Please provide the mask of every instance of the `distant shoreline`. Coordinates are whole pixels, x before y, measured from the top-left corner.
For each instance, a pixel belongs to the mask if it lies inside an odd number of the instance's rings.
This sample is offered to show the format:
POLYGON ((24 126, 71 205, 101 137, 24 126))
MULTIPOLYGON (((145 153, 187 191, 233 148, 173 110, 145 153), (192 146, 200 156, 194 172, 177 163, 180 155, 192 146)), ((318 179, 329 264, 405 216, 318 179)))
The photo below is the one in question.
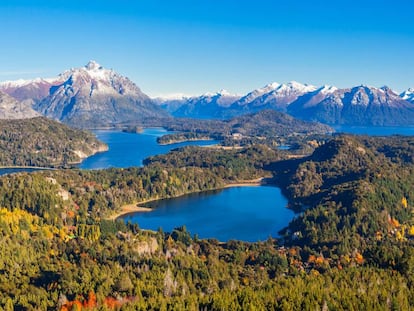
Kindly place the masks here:
POLYGON ((152 201, 156 201, 154 200, 146 200, 138 203, 136 203, 124 205, 121 207, 121 211, 108 217, 108 220, 115 220, 122 216, 130 213, 141 212, 149 212, 153 210, 150 208, 139 206, 140 204, 144 204, 149 202, 152 201))
MULTIPOLYGON (((114 214, 107 218, 109 220, 116 220, 122 216, 132 213, 139 212, 151 212, 153 209, 149 207, 144 207, 140 205, 160 200, 177 198, 181 196, 188 195, 194 193, 194 192, 189 193, 174 197, 166 198, 150 199, 142 201, 136 203, 128 204, 121 206, 120 211, 114 214)), ((237 187, 260 186, 265 185, 264 180, 265 180, 264 176, 256 179, 243 181, 238 181, 237 183, 233 183, 227 184, 222 187, 214 189, 209 189, 204 191, 219 190, 237 187)), ((199 192, 204 192, 203 190, 199 192)))
POLYGON ((186 142, 201 141, 213 141, 216 139, 210 138, 195 138, 191 139, 181 139, 173 140, 163 143, 157 143, 162 146, 166 145, 170 145, 180 143, 186 142))
POLYGON ((0 166, 0 169, 28 169, 45 170, 58 170, 57 168, 47 167, 29 166, 0 166))

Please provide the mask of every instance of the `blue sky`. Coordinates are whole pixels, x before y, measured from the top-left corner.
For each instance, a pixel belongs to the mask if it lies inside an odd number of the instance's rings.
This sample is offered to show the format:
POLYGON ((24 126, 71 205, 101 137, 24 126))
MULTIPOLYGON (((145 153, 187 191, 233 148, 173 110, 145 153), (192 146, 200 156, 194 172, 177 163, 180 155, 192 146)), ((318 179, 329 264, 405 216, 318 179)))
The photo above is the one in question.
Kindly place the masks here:
POLYGON ((0 26, 2 30, 0 54, 0 81, 22 78, 47 77, 54 76, 68 68, 82 66, 92 59, 127 76, 139 85, 144 92, 152 96, 175 93, 198 94, 226 89, 231 92, 242 94, 274 81, 287 82, 292 80, 317 85, 328 84, 340 87, 348 87, 361 84, 377 86, 387 85, 399 92, 414 86, 414 23, 411 16, 414 11, 414 4, 410 1, 363 1, 320 1, 220 0, 168 0, 107 1, 103 0, 5 1, 0 2, 0 26))

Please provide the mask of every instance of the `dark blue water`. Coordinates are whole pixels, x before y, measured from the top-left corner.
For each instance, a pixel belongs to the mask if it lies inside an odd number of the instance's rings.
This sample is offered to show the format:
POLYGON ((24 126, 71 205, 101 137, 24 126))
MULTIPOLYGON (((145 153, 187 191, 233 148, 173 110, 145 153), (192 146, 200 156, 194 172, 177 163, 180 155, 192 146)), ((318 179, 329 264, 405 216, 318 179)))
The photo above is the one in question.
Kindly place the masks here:
POLYGON ((135 166, 142 166, 142 162, 146 157, 167 153, 171 150, 180 147, 191 145, 205 146, 217 144, 217 141, 192 141, 166 145, 159 145, 156 141, 157 137, 171 133, 161 128, 149 128, 140 133, 126 133, 121 131, 109 130, 95 130, 94 132, 98 139, 108 144, 109 148, 108 152, 99 153, 84 160, 79 166, 81 169, 100 169, 112 167, 125 168, 135 166))
POLYGON ((362 126, 347 126, 343 125, 341 126, 333 126, 337 133, 346 133, 360 135, 379 136, 402 135, 410 136, 414 135, 414 127, 384 127, 362 126))
POLYGON ((170 232, 178 226, 185 225, 191 234, 198 234, 200 238, 215 238, 223 242, 232 239, 248 241, 254 241, 265 240, 270 237, 276 237, 279 231, 285 227, 294 216, 293 212, 286 208, 287 200, 281 193, 279 188, 267 186, 246 186, 242 187, 227 188, 222 190, 192 194, 177 198, 152 202, 146 205, 153 207, 153 211, 132 213, 121 217, 122 219, 136 223, 142 228, 156 230, 161 227, 165 232, 170 232))

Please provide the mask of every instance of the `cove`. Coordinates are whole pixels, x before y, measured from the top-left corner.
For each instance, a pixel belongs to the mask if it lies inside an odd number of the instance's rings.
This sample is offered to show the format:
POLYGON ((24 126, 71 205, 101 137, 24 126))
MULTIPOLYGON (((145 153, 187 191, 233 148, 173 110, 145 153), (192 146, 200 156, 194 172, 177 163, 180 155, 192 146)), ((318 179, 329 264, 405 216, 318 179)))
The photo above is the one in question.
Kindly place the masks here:
POLYGON ((119 130, 94 130, 93 132, 99 140, 103 141, 109 146, 109 150, 105 152, 96 154, 84 160, 78 167, 82 169, 103 169, 112 167, 123 168, 143 165, 143 161, 146 157, 167 153, 171 150, 177 148, 190 145, 205 146, 217 144, 217 141, 212 140, 200 141, 191 141, 165 145, 159 145, 156 140, 159 136, 172 133, 162 128, 147 128, 141 133, 126 133, 119 130))
POLYGON ((177 198, 155 201, 144 205, 154 209, 149 212, 137 212, 124 215, 118 218, 138 224, 141 229, 157 230, 161 228, 165 231, 170 232, 175 228, 184 225, 192 235, 196 234, 201 238, 214 238, 220 241, 236 240, 251 241, 263 241, 270 237, 277 237, 280 230, 287 226, 294 216, 294 212, 286 208, 288 201, 281 193, 279 188, 271 186, 242 186, 191 194, 177 198))

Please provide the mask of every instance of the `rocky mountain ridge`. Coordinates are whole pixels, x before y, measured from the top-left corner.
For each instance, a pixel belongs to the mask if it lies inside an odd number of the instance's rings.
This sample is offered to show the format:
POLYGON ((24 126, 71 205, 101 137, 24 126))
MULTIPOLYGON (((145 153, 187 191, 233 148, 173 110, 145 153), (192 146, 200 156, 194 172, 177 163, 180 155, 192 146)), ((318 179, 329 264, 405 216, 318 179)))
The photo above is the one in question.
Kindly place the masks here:
POLYGON ((31 100, 34 109, 47 117, 57 120, 76 127, 89 128, 104 126, 110 126, 120 122, 135 121, 143 118, 168 116, 166 112, 152 102, 150 98, 140 90, 138 86, 129 79, 117 73, 113 70, 106 69, 94 61, 90 61, 86 66, 65 71, 56 78, 48 79, 38 79, 24 83, 13 83, 9 82, 0 84, 0 89, 8 92, 20 100, 27 101, 31 100))
POLYGON ((332 125, 361 125, 384 126, 395 126, 414 125, 414 90, 410 89, 399 95, 387 87, 376 88, 362 85, 344 89, 326 85, 317 87, 292 81, 286 84, 272 83, 248 93, 247 95, 241 97, 226 107, 208 103, 203 96, 182 100, 178 106, 171 105, 167 99, 161 106, 178 117, 181 111, 187 111, 185 117, 195 117, 224 119, 268 109, 285 112, 297 118, 325 123, 332 125))
POLYGON ((39 116, 41 114, 32 109, 31 105, 25 102, 20 102, 15 99, 7 94, 0 91, 0 119, 25 119, 39 116))
POLYGON ((90 61, 86 66, 68 70, 56 77, 49 79, 20 80, 0 83, 0 90, 22 102, 25 107, 32 105, 35 110, 46 116, 74 126, 88 128, 114 125, 142 120, 144 118, 163 118, 169 116, 208 119, 226 119, 267 109, 286 112, 295 117, 306 120, 323 122, 332 125, 358 125, 395 126, 414 125, 414 89, 410 88, 399 95, 388 87, 376 88, 362 85, 343 89, 327 85, 319 87, 294 81, 283 84, 274 82, 254 90, 243 96, 231 94, 225 91, 204 94, 200 96, 185 96, 173 98, 149 98, 129 79, 112 70, 106 69, 94 61, 90 61))

